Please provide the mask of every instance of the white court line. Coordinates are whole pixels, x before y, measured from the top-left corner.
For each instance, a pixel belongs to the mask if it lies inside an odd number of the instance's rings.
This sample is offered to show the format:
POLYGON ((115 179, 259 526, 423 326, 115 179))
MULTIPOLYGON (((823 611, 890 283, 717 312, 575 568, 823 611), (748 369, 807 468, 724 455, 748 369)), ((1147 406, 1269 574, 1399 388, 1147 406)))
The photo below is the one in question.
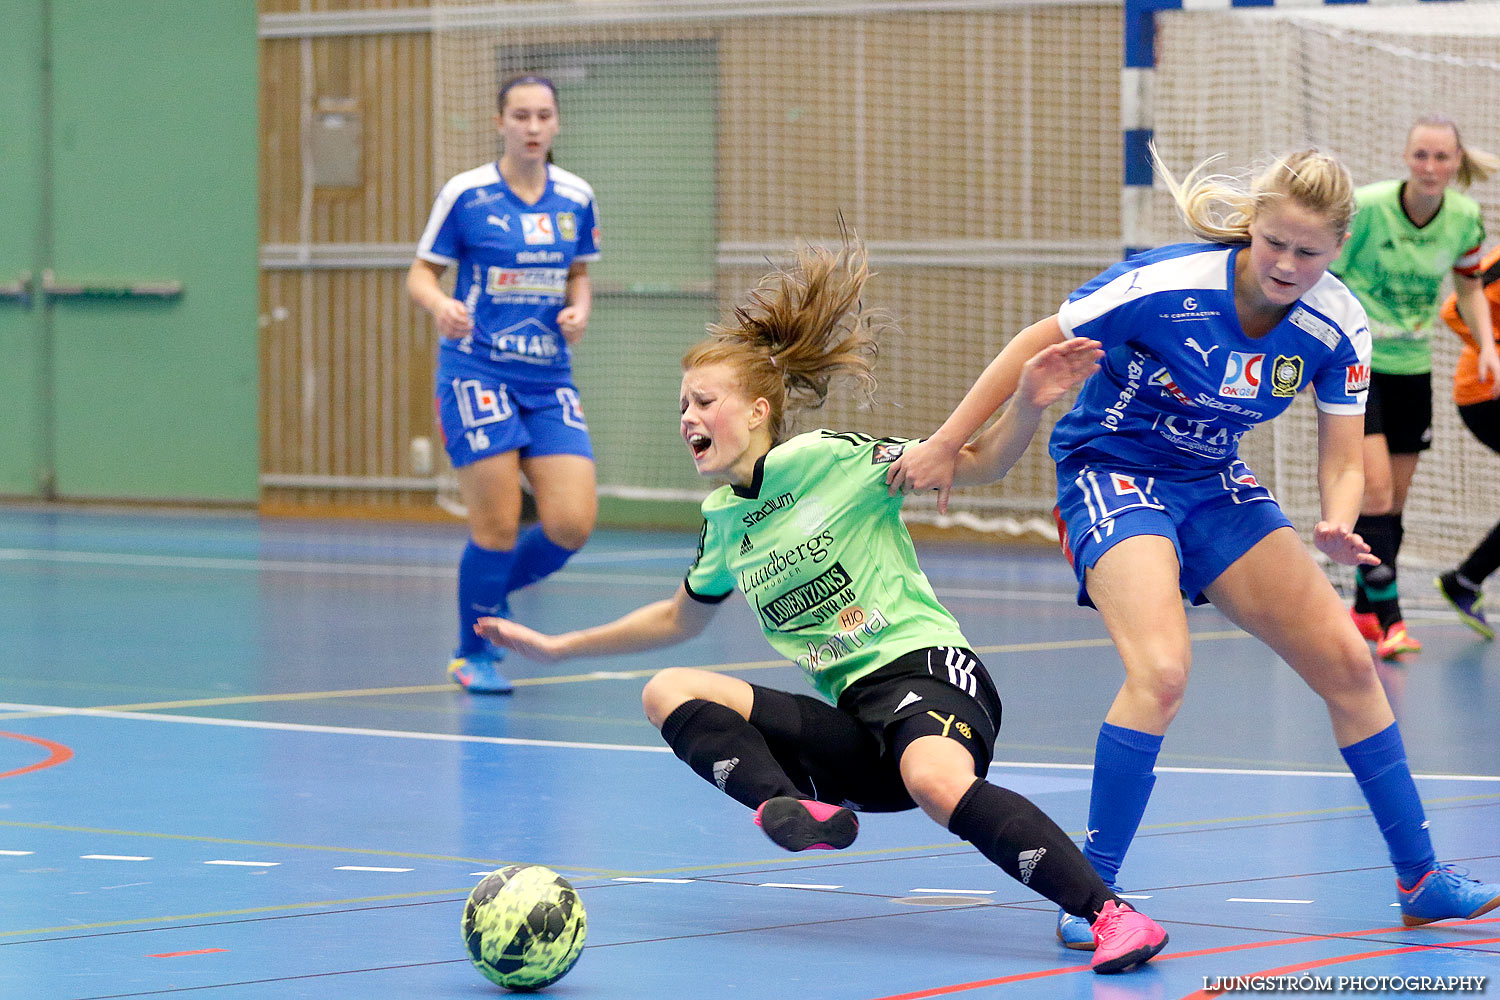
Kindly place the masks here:
POLYGON ((758 884, 758 887, 815 890, 834 890, 842 888, 842 885, 824 884, 808 884, 780 883, 773 882, 758 884))
POLYGON ((386 873, 407 873, 413 871, 413 868, 397 867, 355 866, 338 866, 333 870, 359 872, 386 873))
POLYGON ((88 854, 80 856, 81 859, 94 860, 121 861, 141 862, 153 860, 151 857, 141 856, 105 855, 103 854, 88 854))
POLYGON ((261 868, 279 866, 280 862, 245 861, 239 860, 211 860, 202 863, 206 865, 230 866, 253 867, 261 868))
POLYGON ((1292 904, 1305 905, 1312 904, 1315 900, 1305 899, 1248 898, 1244 897, 1231 897, 1225 901, 1235 903, 1292 904))
POLYGON ((928 888, 915 888, 907 891, 911 893, 942 894, 949 895, 993 895, 996 890, 956 889, 928 888))
MULTIPOLYGON (((548 748, 671 754, 668 746, 599 743, 482 736, 318 725, 96 709, 0 702, 0 711, 44 715, 89 717, 279 731, 390 738, 437 742, 509 745, 548 748)), ((1352 779, 1351 772, 1261 769, 1211 768, 1157 766, 1156 773, 1352 779)), ((994 761, 990 769, 1092 770, 1091 764, 1013 761, 994 761)), ((1440 781, 1500 782, 1500 775, 1454 774, 1412 774, 1415 779, 1440 781)))
POLYGON ((146 721, 279 731, 393 738, 436 742, 471 743, 671 754, 670 747, 595 743, 385 730, 205 717, 183 716, 155 713, 124 712, 109 710, 0 703, 0 713, 13 711, 29 714, 94 717, 114 719, 138 719, 146 721))
POLYGON ((679 884, 686 884, 696 881, 692 879, 664 878, 633 877, 617 877, 612 881, 636 883, 679 884))
POLYGON ((23 856, 32 855, 34 851, 8 850, 0 850, 0 855, 7 856, 23 856))

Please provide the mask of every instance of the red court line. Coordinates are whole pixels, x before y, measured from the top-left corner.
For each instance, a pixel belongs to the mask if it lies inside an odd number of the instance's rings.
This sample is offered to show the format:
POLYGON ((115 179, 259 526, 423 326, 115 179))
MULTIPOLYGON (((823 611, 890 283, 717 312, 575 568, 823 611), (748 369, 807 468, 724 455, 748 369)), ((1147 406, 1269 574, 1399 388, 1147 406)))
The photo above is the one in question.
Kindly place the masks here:
MULTIPOLYGON (((1179 959, 1231 953, 1246 950, 1321 941, 1335 941, 1346 938, 1407 931, 1412 928, 1398 927, 1382 927, 1345 933, 1309 935, 1162 955, 1152 959, 1153 964, 1179 959)), ((876 1000, 923 1000, 972 990, 1061 975, 1089 971, 1089 965, 1078 965, 1036 971, 882 997, 876 1000)), ((1426 944, 1333 959, 1329 963, 1359 958, 1444 947, 1491 943, 1500 938, 1426 944)), ((1495 922, 1500 918, 1485 918, 1443 925, 1447 927, 1462 927, 1495 922)), ((1207 997, 1213 994, 1191 994, 1192 998, 1207 997)), ((1275 973, 1257 973, 1252 975, 1267 975, 1275 973)))
POLYGON ((153 954, 145 956, 155 958, 164 958, 190 956, 215 953, 227 952, 229 949, 219 948, 204 949, 153 954))
MULTIPOLYGON (((1400 954, 1500 942, 1500 937, 1485 939, 1473 939, 1406 946, 1345 955, 1310 961, 1254 972, 1237 974, 1236 978, 1274 977, 1293 974, 1332 965, 1400 954)), ((1200 990, 1185 996, 1180 1000, 1207 1000, 1223 995, 1224 990, 1200 990)))
POLYGON ((41 738, 6 732, 0 732, 0 737, 14 739, 35 744, 49 750, 49 756, 38 763, 1 773, 0 779, 12 777, 58 765, 70 760, 74 755, 73 751, 65 745, 41 738))

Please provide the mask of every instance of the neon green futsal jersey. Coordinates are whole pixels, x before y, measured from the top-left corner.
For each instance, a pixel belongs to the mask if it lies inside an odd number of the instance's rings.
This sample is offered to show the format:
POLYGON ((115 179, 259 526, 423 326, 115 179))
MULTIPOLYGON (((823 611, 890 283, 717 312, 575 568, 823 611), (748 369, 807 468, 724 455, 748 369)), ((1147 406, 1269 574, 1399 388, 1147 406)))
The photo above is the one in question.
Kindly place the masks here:
POLYGON ((684 582, 690 596, 707 601, 722 599, 738 586, 757 615, 767 639, 778 652, 795 662, 819 691, 834 702, 850 683, 908 652, 930 646, 968 646, 954 618, 940 605, 919 566, 909 534, 898 516, 904 498, 887 496, 885 473, 909 441, 817 429, 777 445, 757 463, 753 484, 747 487, 722 486, 705 498, 699 552, 684 582))
POLYGON ((1372 370, 1387 374, 1423 374, 1431 371, 1431 349, 1427 337, 1439 306, 1443 280, 1450 270, 1475 274, 1485 233, 1480 207, 1473 199, 1453 190, 1446 191, 1439 211, 1425 226, 1417 227, 1405 213, 1401 199, 1404 181, 1392 180, 1363 186, 1356 191, 1357 208, 1349 238, 1330 270, 1353 292, 1368 314, 1373 342, 1372 370))

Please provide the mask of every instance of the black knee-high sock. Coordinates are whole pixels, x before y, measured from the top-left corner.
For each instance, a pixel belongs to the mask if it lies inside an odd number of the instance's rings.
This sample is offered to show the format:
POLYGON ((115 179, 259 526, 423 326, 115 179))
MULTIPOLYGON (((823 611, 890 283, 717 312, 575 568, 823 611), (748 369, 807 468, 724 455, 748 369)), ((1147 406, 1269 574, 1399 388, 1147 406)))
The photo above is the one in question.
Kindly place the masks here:
POLYGON ((1359 584, 1356 595, 1355 610, 1363 612, 1373 611, 1378 615, 1381 627, 1385 628, 1402 618, 1398 597, 1396 563, 1403 531, 1400 514, 1382 514, 1378 515, 1360 515, 1354 529, 1371 547, 1371 552, 1381 560, 1380 565, 1373 567, 1360 567, 1357 573, 1359 584))
POLYGON ((703 778, 751 809, 755 809, 768 799, 779 796, 801 797, 803 793, 779 765, 761 733, 731 708, 705 700, 692 699, 675 709, 663 722, 661 734, 675 754, 703 778))
POLYGON ((976 846, 990 860, 1014 878, 1055 903, 1068 912, 1092 921, 1105 903, 1116 898, 1065 832, 1033 803, 1018 794, 977 778, 953 811, 948 830, 976 846))
POLYGON ((1500 523, 1497 523, 1484 540, 1480 542, 1469 556, 1458 568, 1458 572, 1474 585, 1476 589, 1482 588, 1485 579, 1500 568, 1500 523))

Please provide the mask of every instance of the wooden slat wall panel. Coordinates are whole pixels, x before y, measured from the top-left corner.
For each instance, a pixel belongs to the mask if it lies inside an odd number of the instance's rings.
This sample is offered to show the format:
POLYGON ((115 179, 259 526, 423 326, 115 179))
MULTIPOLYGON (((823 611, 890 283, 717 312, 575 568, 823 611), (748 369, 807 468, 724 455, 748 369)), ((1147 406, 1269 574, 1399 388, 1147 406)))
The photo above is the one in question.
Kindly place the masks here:
MULTIPOLYGON (((863 19, 864 76, 855 80, 846 57, 854 35, 846 18, 778 19, 600 28, 595 33, 610 40, 715 37, 720 67, 718 240, 790 246, 796 238, 829 233, 824 216, 842 208, 882 239, 1115 239, 1119 231, 1118 79, 1120 30, 1118 7, 1061 8, 863 19), (892 124, 856 147, 853 111, 857 86, 892 124)), ((482 129, 474 133, 483 150, 432 171, 433 41, 423 32, 262 41, 261 210, 264 242, 415 244, 440 180, 491 155, 494 139, 482 129), (304 45, 311 49, 315 97, 352 98, 363 118, 362 184, 314 190, 307 235, 302 230, 301 100, 304 45)), ((410 475, 409 439, 436 435, 431 412, 433 328, 404 295, 404 269, 267 271, 263 275, 263 473, 374 476, 410 475)), ((847 416, 865 429, 903 431, 935 425, 965 386, 954 383, 952 399, 910 393, 894 373, 938 365, 938 354, 952 355, 943 370, 976 373, 1008 336, 1056 306, 1090 271, 1018 269, 913 269, 883 273, 872 290, 904 320, 910 340, 886 346, 884 397, 905 409, 847 416)), ((267 490, 267 505, 317 506, 357 501, 408 514, 432 509, 431 494, 267 490)), ((398 9, 426 5, 411 0, 260 0, 262 13, 398 9)), ((727 305, 760 274, 753 268, 719 268, 719 299, 727 305)), ((543 29, 525 35, 529 42, 584 42, 590 31, 543 29)), ((1036 447, 1012 478, 1040 478, 1045 450, 1036 447)), ((492 97, 487 84, 474 115, 488 122, 492 97)), ((832 407, 821 419, 844 419, 832 407)))
MULTIPOLYGON (((431 399, 434 334, 428 317, 411 304, 405 292, 405 270, 386 267, 361 270, 264 270, 262 277, 262 473, 381 477, 412 475, 409 443, 413 436, 435 436, 431 399)), ((309 234, 313 245, 336 243, 415 245, 436 190, 431 168, 430 37, 419 32, 310 39, 315 97, 352 98, 362 118, 362 182, 358 187, 313 189, 309 234)), ((301 243, 302 162, 301 127, 303 40, 269 39, 262 42, 261 230, 263 243, 301 243)), ((432 508, 432 495, 399 491, 329 491, 265 490, 267 507, 367 504, 413 512, 432 508)), ((361 10, 408 6, 403 2, 317 4, 312 9, 361 10)), ((262 3, 262 11, 299 11, 298 3, 262 3)))

